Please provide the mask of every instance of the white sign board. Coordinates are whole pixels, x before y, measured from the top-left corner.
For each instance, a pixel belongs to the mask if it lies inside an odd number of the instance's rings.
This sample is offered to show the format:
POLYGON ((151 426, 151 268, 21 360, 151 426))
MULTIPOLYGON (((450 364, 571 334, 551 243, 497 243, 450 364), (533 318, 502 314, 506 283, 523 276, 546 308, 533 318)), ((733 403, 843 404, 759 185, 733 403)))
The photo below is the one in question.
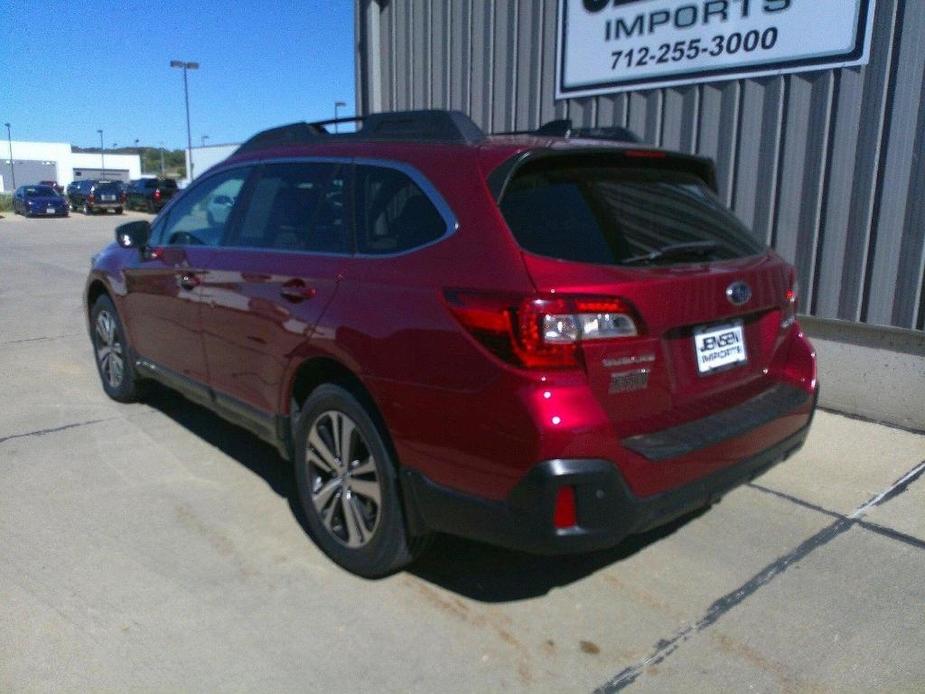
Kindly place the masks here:
POLYGON ((556 97, 560 99, 606 93, 867 64, 876 0, 560 0, 558 24, 556 97))

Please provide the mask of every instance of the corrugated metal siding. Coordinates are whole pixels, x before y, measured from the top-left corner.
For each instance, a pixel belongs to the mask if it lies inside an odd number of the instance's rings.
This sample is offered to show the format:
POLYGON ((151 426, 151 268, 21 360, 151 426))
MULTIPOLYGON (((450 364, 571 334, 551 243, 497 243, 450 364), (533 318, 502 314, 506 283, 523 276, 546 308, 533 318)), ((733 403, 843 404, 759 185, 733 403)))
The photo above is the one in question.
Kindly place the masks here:
POLYGON ((449 108, 467 111, 486 132, 534 128, 547 121, 565 116, 582 125, 627 125, 649 143, 710 156, 717 162, 721 195, 759 236, 797 266, 802 287, 802 308, 816 316, 923 330, 925 326, 925 38, 925 2, 914 0, 878 0, 870 64, 865 67, 643 91, 561 101, 554 101, 557 0, 357 0, 357 91, 360 111, 449 108))

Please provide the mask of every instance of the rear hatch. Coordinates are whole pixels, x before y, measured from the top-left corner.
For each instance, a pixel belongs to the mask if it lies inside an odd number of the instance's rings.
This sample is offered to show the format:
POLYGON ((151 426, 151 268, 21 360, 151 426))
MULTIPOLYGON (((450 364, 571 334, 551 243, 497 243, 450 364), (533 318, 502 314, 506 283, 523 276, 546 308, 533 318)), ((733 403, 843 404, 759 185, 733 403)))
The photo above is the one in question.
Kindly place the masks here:
POLYGON ((121 191, 118 185, 114 183, 97 183, 93 189, 93 193, 96 205, 117 205, 120 201, 121 191))
POLYGON ((711 188, 712 178, 701 160, 647 150, 592 155, 587 153, 544 157, 522 163, 507 181, 499 201, 499 208, 522 249, 526 266, 539 294, 596 298, 618 297, 625 304, 638 333, 613 339, 581 340, 580 348, 590 385, 621 437, 656 431, 730 408, 770 387, 768 372, 785 333, 781 326, 784 312, 792 312, 791 267, 757 241, 718 199, 711 188))

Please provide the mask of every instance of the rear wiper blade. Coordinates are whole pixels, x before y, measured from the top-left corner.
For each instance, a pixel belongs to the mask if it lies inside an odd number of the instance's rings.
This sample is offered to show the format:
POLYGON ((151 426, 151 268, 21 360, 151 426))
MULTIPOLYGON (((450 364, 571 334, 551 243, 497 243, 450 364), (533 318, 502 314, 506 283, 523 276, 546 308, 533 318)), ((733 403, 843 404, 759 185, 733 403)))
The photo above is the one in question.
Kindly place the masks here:
POLYGON ((670 245, 643 255, 635 256, 622 260, 621 264, 625 265, 640 264, 664 259, 691 256, 699 256, 706 255, 714 251, 718 248, 718 243, 713 241, 699 241, 697 242, 681 243, 670 245))

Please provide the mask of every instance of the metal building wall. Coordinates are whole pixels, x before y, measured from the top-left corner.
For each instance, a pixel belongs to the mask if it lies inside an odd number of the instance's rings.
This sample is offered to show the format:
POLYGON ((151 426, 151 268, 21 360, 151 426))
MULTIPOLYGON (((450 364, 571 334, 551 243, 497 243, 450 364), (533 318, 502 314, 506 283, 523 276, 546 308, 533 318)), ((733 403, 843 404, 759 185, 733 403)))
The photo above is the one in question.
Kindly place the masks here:
POLYGON ((717 161, 721 195, 756 233, 797 266, 802 287, 801 309, 816 316, 920 330, 925 329, 925 19, 925 0, 877 0, 870 64, 865 67, 641 91, 562 101, 554 100, 557 0, 356 0, 357 94, 359 112, 446 107, 465 111, 487 132, 534 128, 551 119, 569 117, 578 125, 627 125, 649 143, 710 156, 717 161))

